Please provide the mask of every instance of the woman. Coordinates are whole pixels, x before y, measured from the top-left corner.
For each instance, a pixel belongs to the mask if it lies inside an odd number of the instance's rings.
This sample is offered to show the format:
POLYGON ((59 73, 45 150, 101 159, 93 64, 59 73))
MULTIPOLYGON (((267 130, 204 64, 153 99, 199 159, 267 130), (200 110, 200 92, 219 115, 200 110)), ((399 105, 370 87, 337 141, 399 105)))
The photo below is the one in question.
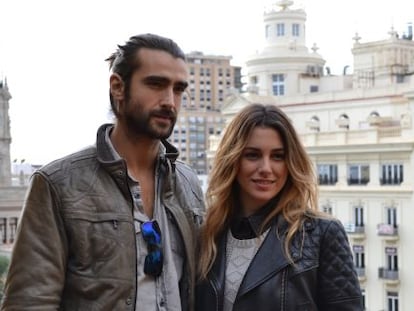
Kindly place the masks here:
POLYGON ((362 310, 361 293, 346 234, 340 222, 317 210, 317 185, 312 163, 287 116, 278 107, 254 104, 241 110, 230 123, 217 150, 207 192, 208 211, 201 235, 200 264, 200 280, 197 290, 197 310, 201 311, 296 310, 330 310, 355 311, 362 310))

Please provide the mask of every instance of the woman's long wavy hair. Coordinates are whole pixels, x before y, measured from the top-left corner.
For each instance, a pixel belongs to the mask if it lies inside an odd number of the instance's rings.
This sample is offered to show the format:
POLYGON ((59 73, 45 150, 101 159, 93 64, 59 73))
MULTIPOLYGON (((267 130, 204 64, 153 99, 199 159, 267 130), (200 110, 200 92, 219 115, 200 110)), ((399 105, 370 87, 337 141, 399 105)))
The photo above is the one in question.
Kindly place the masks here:
POLYGON ((272 105, 251 104, 239 112, 228 125, 217 149, 206 195, 207 207, 206 219, 201 231, 201 255, 199 267, 200 278, 205 278, 212 266, 217 254, 217 239, 228 227, 230 221, 236 209, 238 186, 236 179, 239 170, 241 155, 254 128, 258 127, 271 128, 276 130, 282 138, 285 154, 285 160, 288 171, 288 177, 276 207, 265 220, 262 228, 280 213, 281 213, 289 225, 284 246, 286 256, 293 263, 289 250, 289 246, 293 236, 301 227, 306 214, 318 214, 317 207, 317 184, 313 165, 304 148, 294 128, 286 114, 277 107, 272 105))

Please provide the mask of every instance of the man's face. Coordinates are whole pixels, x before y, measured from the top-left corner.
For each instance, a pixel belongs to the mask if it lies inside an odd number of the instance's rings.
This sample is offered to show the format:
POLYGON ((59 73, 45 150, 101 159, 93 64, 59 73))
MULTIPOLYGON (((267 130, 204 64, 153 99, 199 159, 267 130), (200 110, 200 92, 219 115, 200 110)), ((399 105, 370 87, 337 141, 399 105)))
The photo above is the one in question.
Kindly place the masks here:
POLYGON ((125 93, 124 100, 119 106, 120 118, 119 122, 124 122, 129 135, 134 136, 145 136, 152 139, 168 138, 173 130, 181 103, 183 93, 187 86, 187 80, 188 76, 187 67, 184 60, 175 57, 164 51, 144 48, 139 50, 138 55, 141 66, 132 75, 130 83, 129 96, 125 93))

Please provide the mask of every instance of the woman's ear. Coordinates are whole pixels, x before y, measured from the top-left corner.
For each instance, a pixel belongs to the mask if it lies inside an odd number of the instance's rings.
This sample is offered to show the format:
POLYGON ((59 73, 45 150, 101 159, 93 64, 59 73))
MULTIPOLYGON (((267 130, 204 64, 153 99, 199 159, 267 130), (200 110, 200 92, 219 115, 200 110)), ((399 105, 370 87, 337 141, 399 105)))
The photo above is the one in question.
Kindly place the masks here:
POLYGON ((110 77, 110 91, 112 96, 114 100, 118 103, 124 100, 124 89, 125 91, 124 83, 120 75, 116 73, 112 73, 110 77))

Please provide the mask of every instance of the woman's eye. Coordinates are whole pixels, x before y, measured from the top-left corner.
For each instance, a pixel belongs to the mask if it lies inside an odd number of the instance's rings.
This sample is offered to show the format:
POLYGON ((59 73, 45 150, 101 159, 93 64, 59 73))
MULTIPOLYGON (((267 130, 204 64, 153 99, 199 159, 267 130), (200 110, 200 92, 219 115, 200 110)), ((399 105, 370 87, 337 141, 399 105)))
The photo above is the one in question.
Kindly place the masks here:
POLYGON ((274 154, 273 157, 273 159, 278 160, 284 160, 285 156, 284 154, 274 154))
POLYGON ((260 156, 256 153, 245 153, 244 156, 245 158, 250 159, 255 159, 259 157, 260 156))

